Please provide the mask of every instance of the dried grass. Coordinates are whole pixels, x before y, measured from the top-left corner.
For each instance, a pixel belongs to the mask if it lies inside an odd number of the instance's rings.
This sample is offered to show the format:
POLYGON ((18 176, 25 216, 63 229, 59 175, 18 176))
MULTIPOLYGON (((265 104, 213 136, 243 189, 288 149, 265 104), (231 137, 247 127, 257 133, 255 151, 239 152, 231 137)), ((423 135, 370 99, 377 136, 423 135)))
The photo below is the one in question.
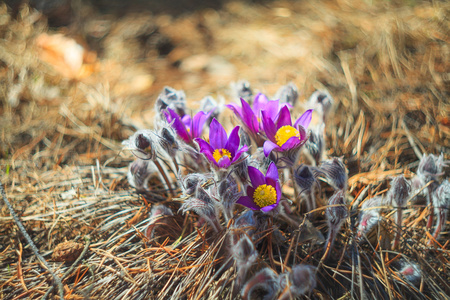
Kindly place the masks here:
MULTIPOLYGON (((120 142, 145 123, 130 110, 139 106, 147 117, 150 105, 143 100, 163 85, 184 86, 187 93, 196 99, 212 92, 224 91, 235 74, 221 82, 214 74, 170 71, 153 70, 160 81, 146 91, 130 96, 138 102, 130 104, 120 99, 127 91, 116 92, 99 78, 109 72, 103 60, 98 75, 76 82, 65 79, 37 59, 33 51, 32 40, 40 33, 49 31, 39 13, 24 7, 14 19, 7 13, 5 5, 0 5, 0 92, 3 97, 0 117, 2 182, 14 207, 43 256, 49 260, 56 245, 66 240, 82 241, 88 235, 91 243, 81 262, 63 278, 66 299, 233 299, 235 271, 224 246, 228 228, 216 235, 205 226, 196 228, 196 215, 175 216, 166 236, 151 241, 144 235, 151 206, 161 202, 177 211, 180 203, 170 199, 158 181, 147 195, 138 195, 126 183, 126 174, 129 157, 120 152, 120 142), (17 99, 13 99, 15 86, 19 91, 17 99)), ((327 155, 342 156, 349 170, 349 188, 355 210, 362 201, 385 190, 389 177, 400 174, 411 177, 424 153, 444 153, 446 159, 450 159, 450 110, 448 83, 449 58, 448 43, 450 5, 444 2, 413 2, 408 4, 316 1, 305 3, 282 1, 256 7, 237 2, 226 3, 221 14, 207 11, 179 17, 170 25, 160 18, 161 31, 175 41, 176 47, 166 60, 182 60, 197 52, 221 55, 234 64, 241 78, 246 78, 255 86, 263 86, 270 93, 289 80, 296 82, 307 97, 315 88, 325 86, 337 100, 336 110, 327 129, 327 155), (197 29, 184 25, 202 23, 207 27, 214 41, 208 48, 200 35, 196 40, 188 31, 197 29)), ((448 299, 450 292, 450 245, 448 228, 432 246, 426 245, 432 236, 425 229, 427 209, 422 203, 408 205, 404 210, 403 233, 398 251, 390 250, 389 241, 397 230, 390 214, 384 215, 382 225, 369 237, 367 243, 355 244, 353 236, 356 214, 339 234, 329 260, 321 262, 323 246, 301 238, 305 227, 291 228, 284 223, 280 228, 287 242, 284 246, 270 246, 270 239, 265 239, 259 250, 261 254, 258 264, 280 271, 295 263, 321 265, 317 273, 318 285, 310 297, 319 299, 448 299), (398 276, 398 270, 402 261, 413 261, 421 267, 422 281, 415 286, 398 276)), ((18 231, 6 207, 0 207, 0 299, 42 298, 52 285, 52 277, 36 259, 18 231)), ((51 263, 53 270, 60 277, 71 268, 71 263, 51 263)), ((325 233, 322 206, 313 225, 325 233)), ((114 67, 126 69, 126 64, 120 61, 114 67)))

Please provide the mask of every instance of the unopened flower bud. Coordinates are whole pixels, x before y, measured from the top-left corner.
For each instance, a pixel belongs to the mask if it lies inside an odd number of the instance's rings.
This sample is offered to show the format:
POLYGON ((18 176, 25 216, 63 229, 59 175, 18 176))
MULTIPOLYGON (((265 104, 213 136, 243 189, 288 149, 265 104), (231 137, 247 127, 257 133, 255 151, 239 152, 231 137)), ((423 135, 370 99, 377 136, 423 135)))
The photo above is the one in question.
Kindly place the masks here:
POLYGON ((129 150, 137 157, 144 160, 148 159, 152 159, 156 158, 156 146, 154 142, 153 132, 149 130, 139 130, 133 134, 130 138, 121 143, 125 146, 125 150, 129 150))
POLYGON ((137 159, 131 163, 129 167, 129 172, 128 170, 127 178, 131 186, 135 187, 139 191, 144 191, 148 189, 148 180, 157 173, 157 169, 152 162, 148 160, 137 159))
POLYGON ((365 235, 370 232, 370 231, 381 219, 380 213, 382 204, 384 205, 382 197, 377 196, 367 200, 363 202, 359 216, 359 222, 357 230, 357 238, 360 239, 365 235))
POLYGON ((186 105, 186 97, 184 91, 175 89, 170 87, 166 86, 163 90, 159 95, 156 101, 155 105, 155 109, 159 114, 168 107, 175 110, 177 114, 181 116, 181 117, 185 115, 186 105))
POLYGON ((313 93, 310 97, 308 101, 308 107, 313 109, 321 114, 323 119, 323 123, 326 123, 326 121, 333 105, 334 101, 334 100, 328 92, 329 91, 322 90, 318 90, 313 93))
POLYGON ((402 175, 396 177, 392 179, 391 183, 391 187, 388 192, 387 196, 387 200, 389 204, 394 205, 397 207, 402 207, 405 205, 411 191, 411 183, 402 175))
POLYGON ((401 269, 399 270, 398 274, 411 283, 416 284, 420 282, 421 276, 421 272, 420 268, 416 263, 410 262, 404 262, 401 269))
POLYGON ((306 294, 311 292, 315 288, 316 284, 316 267, 308 265, 297 265, 292 268, 290 272, 281 274, 279 277, 280 287, 282 291, 278 299, 281 300, 295 299, 295 298, 306 294))
POLYGON ((167 220, 163 220, 168 216, 173 216, 173 213, 171 209, 163 205, 157 205, 152 207, 149 218, 150 222, 149 225, 146 230, 146 234, 147 238, 152 239, 155 237, 154 231, 158 228, 158 227, 163 226, 163 227, 168 225, 167 220))
POLYGON ((292 82, 291 82, 286 85, 282 86, 277 92, 275 96, 275 99, 279 99, 281 103, 287 103, 291 105, 294 107, 298 99, 299 95, 298 89, 296 85, 292 82))
POLYGON ((324 124, 310 128, 309 138, 305 144, 305 151, 310 157, 313 163, 318 166, 322 160, 323 154, 325 149, 324 134, 324 124))
POLYGON ((264 268, 257 273, 248 281, 246 283, 242 290, 241 295, 243 300, 255 300, 253 299, 270 300, 275 299, 280 287, 279 286, 278 277, 276 273, 272 269, 268 268, 264 268))
POLYGON ((165 128, 165 127, 160 130, 159 137, 159 143, 162 149, 166 151, 167 154, 171 157, 175 157, 175 156, 180 148, 180 146, 176 138, 176 134, 172 128, 171 127, 165 128))
POLYGON ((236 83, 232 84, 232 88, 235 95, 238 99, 243 98, 247 103, 251 104, 253 100, 253 93, 249 82, 245 80, 241 80, 236 83))
POLYGON ((345 190, 347 189, 348 179, 348 172, 341 158, 333 158, 325 161, 321 164, 319 168, 319 172, 323 173, 327 179, 328 183, 336 189, 345 190))

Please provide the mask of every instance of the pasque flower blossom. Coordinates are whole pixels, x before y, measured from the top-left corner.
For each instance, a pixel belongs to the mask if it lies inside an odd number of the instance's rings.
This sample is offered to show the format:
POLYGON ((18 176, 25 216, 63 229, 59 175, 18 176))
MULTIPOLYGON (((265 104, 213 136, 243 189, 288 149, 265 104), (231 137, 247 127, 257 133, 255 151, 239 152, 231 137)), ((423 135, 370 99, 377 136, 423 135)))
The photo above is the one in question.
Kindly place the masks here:
POLYGON ((181 118, 173 109, 167 108, 164 114, 168 123, 172 124, 171 125, 177 133, 179 137, 187 143, 192 143, 193 140, 200 137, 205 123, 210 113, 206 113, 202 111, 198 112, 192 119, 190 115, 185 115, 181 118))
POLYGON ((278 206, 281 196, 281 187, 278 178, 278 170, 275 164, 271 162, 265 176, 257 168, 250 166, 248 168, 248 172, 250 179, 252 185, 247 187, 247 196, 243 196, 238 199, 236 203, 243 205, 253 210, 260 210, 264 212, 268 212, 278 206))
POLYGON ((231 165, 239 161, 243 153, 247 151, 248 147, 245 145, 240 148, 239 126, 237 126, 233 129, 228 138, 226 132, 222 125, 214 118, 211 123, 209 135, 209 143, 199 137, 194 140, 198 143, 201 152, 209 161, 212 165, 223 169, 227 169, 231 165))
POLYGON ((240 108, 237 104, 231 104, 225 105, 232 110, 245 127, 249 134, 254 136, 263 130, 262 124, 262 116, 261 114, 262 110, 266 110, 266 116, 274 119, 282 107, 290 107, 290 104, 285 103, 280 106, 280 100, 274 100, 270 101, 264 94, 260 93, 255 96, 252 108, 248 102, 241 98, 241 104, 240 108))
POLYGON ((294 125, 292 125, 291 116, 288 108, 285 106, 281 108, 274 122, 271 111, 265 110, 261 111, 263 127, 268 140, 266 140, 263 147, 264 149, 264 153, 267 157, 272 151, 283 152, 301 146, 307 141, 307 134, 306 130, 311 121, 312 115, 312 110, 308 110, 304 113, 295 121, 294 125))

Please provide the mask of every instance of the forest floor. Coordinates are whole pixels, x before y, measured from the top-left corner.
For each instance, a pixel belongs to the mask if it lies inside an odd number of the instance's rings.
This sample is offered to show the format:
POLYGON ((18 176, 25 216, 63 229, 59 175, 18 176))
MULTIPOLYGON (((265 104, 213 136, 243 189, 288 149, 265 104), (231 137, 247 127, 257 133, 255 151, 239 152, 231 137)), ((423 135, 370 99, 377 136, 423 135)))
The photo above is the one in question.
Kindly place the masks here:
MULTIPOLYGON (((424 154, 442 155, 450 161, 449 40, 450 3, 443 1, 219 1, 208 4, 201 1, 166 1, 136 1, 125 8, 116 0, 107 5, 100 1, 96 5, 66 0, 57 7, 39 7, 40 11, 25 5, 0 5, 0 178, 8 198, 40 252, 59 277, 70 268, 71 262, 52 261, 56 245, 66 241, 73 241, 71 251, 83 249, 89 243, 82 260, 63 280, 65 299, 214 299, 235 299, 235 268, 220 269, 228 255, 221 249, 226 239, 226 229, 216 236, 207 225, 195 227, 197 215, 175 216, 177 238, 155 241, 144 236, 148 215, 154 203, 164 203, 177 211, 180 205, 172 201, 156 181, 152 196, 143 198, 127 182, 128 164, 134 160, 130 153, 122 151, 122 142, 138 129, 154 127, 154 101, 165 86, 185 91, 190 109, 197 111, 201 98, 210 95, 223 104, 238 101, 231 85, 240 80, 247 80, 255 93, 262 92, 272 99, 279 88, 290 82, 296 83, 300 94, 295 111, 303 112, 305 102, 315 90, 328 90, 335 102, 326 129, 326 156, 342 157, 349 171, 348 196, 353 204, 387 191, 391 177, 402 174, 412 179, 424 154)), ((335 255, 330 262, 322 262, 317 287, 308 295, 313 299, 342 299, 361 298, 363 293, 370 299, 444 299, 450 296, 450 222, 438 240, 429 245, 430 234, 425 227, 428 208, 421 202, 408 204, 403 222, 404 230, 400 249, 394 250, 377 240, 359 246, 360 271, 353 269, 355 256, 344 254, 354 247, 350 225, 346 224, 337 241, 335 255), (416 285, 399 278, 398 268, 409 259, 421 267, 421 280, 416 285)), ((0 200, 0 299, 42 298, 52 286, 52 276, 36 258, 14 222, 6 205, 0 200)), ((324 245, 306 240, 301 243, 297 254, 289 258, 318 266, 324 245)), ((297 231, 282 227, 288 246, 298 240, 297 231)), ((391 214, 385 214, 385 226, 380 231, 389 236, 394 230, 391 214)), ((326 235, 327 229, 322 212, 313 225, 326 235)), ((224 109, 221 119, 229 128, 234 122, 230 111, 224 109)), ((448 167, 442 177, 450 177, 448 167)))

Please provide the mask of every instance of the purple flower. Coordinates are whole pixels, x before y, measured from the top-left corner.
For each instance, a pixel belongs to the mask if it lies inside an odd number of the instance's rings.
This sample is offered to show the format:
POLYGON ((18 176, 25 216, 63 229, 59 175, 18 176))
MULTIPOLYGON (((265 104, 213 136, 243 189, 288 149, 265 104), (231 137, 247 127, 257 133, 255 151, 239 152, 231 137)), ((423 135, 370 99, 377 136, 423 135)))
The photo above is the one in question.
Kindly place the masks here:
POLYGON ((168 107, 164 113, 167 121, 171 125, 177 133, 179 137, 183 139, 187 143, 192 143, 193 140, 200 137, 202 132, 203 127, 209 115, 209 114, 202 111, 198 112, 192 119, 188 114, 181 117, 173 110, 168 107))
POLYGON ((312 110, 308 110, 299 117, 292 126, 291 116, 288 108, 284 105, 275 120, 272 117, 272 112, 265 110, 261 111, 264 130, 268 139, 265 142, 263 147, 265 156, 268 156, 272 151, 283 152, 303 145, 307 139, 307 134, 306 130, 310 123, 312 116, 312 110))
POLYGON ((260 93, 255 96, 253 104, 253 108, 251 108, 248 102, 241 98, 241 108, 236 104, 231 104, 225 105, 232 110, 249 132, 250 134, 255 135, 262 131, 262 116, 261 114, 262 110, 265 110, 267 116, 273 119, 279 112, 281 107, 290 107, 290 104, 285 103, 280 106, 279 100, 269 101, 267 97, 264 94, 260 93))
POLYGON ((236 202, 253 210, 260 210, 264 212, 268 212, 278 206, 281 196, 281 187, 278 178, 278 171, 276 165, 272 162, 269 167, 265 176, 256 168, 249 166, 248 171, 252 186, 247 186, 247 196, 240 197, 236 202))
POLYGON ((200 152, 209 160, 212 165, 223 169, 227 169, 232 164, 236 163, 244 152, 248 151, 248 147, 245 145, 239 148, 240 143, 239 130, 239 126, 236 126, 232 131, 228 138, 226 132, 222 125, 214 118, 211 123, 209 135, 209 143, 200 138, 196 138, 195 140, 198 144, 200 148, 200 152))

